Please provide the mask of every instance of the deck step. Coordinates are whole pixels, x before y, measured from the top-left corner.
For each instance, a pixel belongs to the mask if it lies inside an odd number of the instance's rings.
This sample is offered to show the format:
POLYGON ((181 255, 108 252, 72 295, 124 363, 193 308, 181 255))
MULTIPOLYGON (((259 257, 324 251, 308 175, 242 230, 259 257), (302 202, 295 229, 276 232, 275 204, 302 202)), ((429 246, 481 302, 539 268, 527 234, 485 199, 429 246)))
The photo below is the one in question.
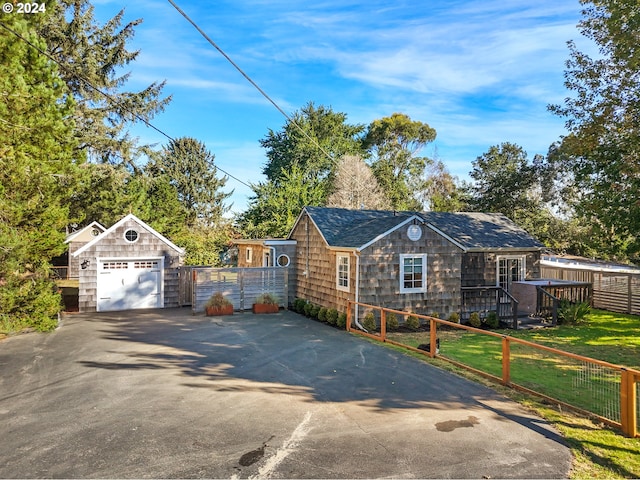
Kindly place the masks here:
POLYGON ((554 326, 552 322, 542 317, 534 316, 518 316, 518 329, 536 329, 552 327, 554 326))

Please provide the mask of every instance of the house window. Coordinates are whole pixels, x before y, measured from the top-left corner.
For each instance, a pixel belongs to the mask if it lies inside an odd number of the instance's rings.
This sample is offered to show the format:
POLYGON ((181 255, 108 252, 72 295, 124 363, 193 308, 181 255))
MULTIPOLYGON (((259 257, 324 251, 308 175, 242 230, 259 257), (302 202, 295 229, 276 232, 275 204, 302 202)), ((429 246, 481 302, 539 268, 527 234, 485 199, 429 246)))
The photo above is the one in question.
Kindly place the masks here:
POLYGON ((133 229, 129 229, 125 231, 124 236, 125 240, 130 243, 133 243, 137 241, 139 237, 139 235, 137 231, 133 229))
POLYGON ((246 261, 247 263, 251 263, 252 261, 252 248, 248 247, 247 246, 246 255, 246 261))
POLYGON ((350 261, 350 257, 347 255, 338 255, 336 261, 336 288, 339 290, 349 292, 349 283, 350 261))
POLYGON ((427 258, 426 254, 400 254, 400 293, 422 293, 426 292, 426 276, 427 258))
POLYGON ((507 291, 511 291, 511 286, 513 282, 524 281, 526 274, 526 256, 522 255, 516 256, 497 256, 497 286, 501 287, 507 291))

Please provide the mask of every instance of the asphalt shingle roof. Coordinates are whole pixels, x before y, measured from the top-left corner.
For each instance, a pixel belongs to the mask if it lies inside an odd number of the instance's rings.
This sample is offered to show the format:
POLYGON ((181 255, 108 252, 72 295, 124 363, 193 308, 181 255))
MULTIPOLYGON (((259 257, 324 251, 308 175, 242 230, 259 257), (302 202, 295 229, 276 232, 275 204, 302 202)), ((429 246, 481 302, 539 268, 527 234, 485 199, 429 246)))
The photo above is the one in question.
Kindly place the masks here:
POLYGON ((314 207, 306 207, 307 212, 319 229, 330 247, 360 248, 380 236, 398 227, 401 223, 414 216, 421 218, 424 222, 431 225, 467 250, 502 249, 534 249, 543 248, 542 244, 502 214, 473 213, 459 212, 454 213, 442 212, 398 212, 374 210, 352 210, 336 208, 314 207))

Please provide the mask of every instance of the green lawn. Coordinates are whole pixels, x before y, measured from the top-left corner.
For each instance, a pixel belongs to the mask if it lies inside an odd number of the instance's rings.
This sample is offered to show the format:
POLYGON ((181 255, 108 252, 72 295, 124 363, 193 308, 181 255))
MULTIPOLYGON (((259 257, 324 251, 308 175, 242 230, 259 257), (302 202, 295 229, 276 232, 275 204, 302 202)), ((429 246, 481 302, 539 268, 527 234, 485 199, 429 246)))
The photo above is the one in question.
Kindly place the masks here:
MULTIPOLYGON (((615 420, 619 414, 619 373, 614 370, 588 364, 511 342, 511 378, 512 382, 615 420)), ((640 439, 627 439, 617 431, 570 414, 550 408, 535 400, 505 389, 510 395, 527 404, 554 423, 563 434, 572 448, 576 459, 572 478, 640 478, 640 439)), ((561 326, 544 329, 520 331, 505 330, 500 333, 599 360, 640 370, 640 317, 593 310, 585 323, 577 326, 561 326)), ((441 355, 479 370, 500 377, 502 372, 502 338, 440 327, 438 333, 441 355)), ((390 339, 415 347, 430 340, 428 333, 390 333, 390 339)), ((441 365, 446 362, 436 361, 441 365)))

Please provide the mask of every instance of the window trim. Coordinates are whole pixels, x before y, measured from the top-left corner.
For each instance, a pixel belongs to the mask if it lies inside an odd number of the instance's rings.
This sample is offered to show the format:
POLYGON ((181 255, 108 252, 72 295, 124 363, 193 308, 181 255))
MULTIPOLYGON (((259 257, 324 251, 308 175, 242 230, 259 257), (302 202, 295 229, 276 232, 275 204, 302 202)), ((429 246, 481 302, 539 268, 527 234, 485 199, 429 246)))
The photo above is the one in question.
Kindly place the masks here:
POLYGON ((245 260, 247 263, 251 263, 253 259, 252 253, 252 249, 251 247, 247 247, 246 249, 246 253, 245 260))
POLYGON ((507 280, 507 285, 502 288, 508 291, 508 288, 513 281, 523 281, 526 279, 527 263, 527 254, 518 254, 516 255, 497 255, 496 260, 496 286, 501 287, 500 278, 500 266, 501 260, 521 260, 519 280, 507 280))
POLYGON ((140 235, 139 231, 134 228, 128 228, 123 232, 123 237, 126 242, 131 244, 135 243, 139 240, 140 236, 140 235), (135 234, 135 239, 132 240, 128 238, 128 234, 131 232, 135 234))
POLYGON ((399 267, 399 285, 401 294, 420 293, 427 293, 427 254, 423 253, 421 254, 400 254, 399 267), (422 267, 422 285, 419 287, 409 288, 404 286, 404 263, 405 259, 411 259, 417 258, 421 259, 422 267))
POLYGON ((350 255, 346 254, 336 254, 336 289, 340 291, 350 292, 350 255), (342 259, 346 259, 346 266, 346 270, 341 270, 345 265, 340 263, 342 259), (342 279, 346 281, 346 285, 340 283, 342 279), (341 276, 341 272, 346 273, 346 276, 341 276))

